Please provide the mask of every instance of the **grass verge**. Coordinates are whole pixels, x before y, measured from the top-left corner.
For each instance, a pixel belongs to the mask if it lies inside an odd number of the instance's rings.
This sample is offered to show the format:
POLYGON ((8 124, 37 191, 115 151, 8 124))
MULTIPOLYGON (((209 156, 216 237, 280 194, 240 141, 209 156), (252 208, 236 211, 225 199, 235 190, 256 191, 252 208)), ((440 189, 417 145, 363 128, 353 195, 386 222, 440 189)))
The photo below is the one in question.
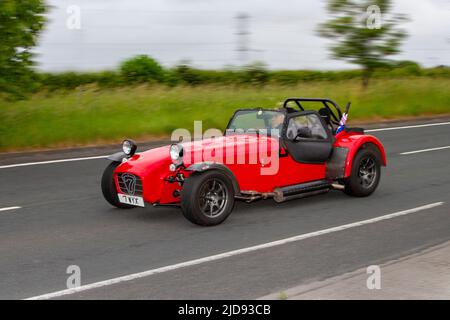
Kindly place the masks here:
POLYGON ((450 113, 450 79, 415 78, 409 79, 374 80, 368 90, 362 90, 358 79, 339 82, 308 82, 290 86, 270 85, 262 87, 240 86, 214 86, 180 87, 171 88, 163 86, 118 88, 114 89, 99 89, 92 87, 87 87, 65 92, 40 92, 28 100, 18 101, 0 101, 0 151, 18 150, 38 148, 78 146, 118 141, 125 137, 139 139, 169 135, 175 128, 185 128, 192 130, 194 120, 203 120, 203 130, 211 127, 223 129, 236 108, 258 107, 273 108, 279 106, 286 97, 298 96, 309 97, 330 97, 342 106, 348 101, 352 101, 349 120, 372 120, 450 113))

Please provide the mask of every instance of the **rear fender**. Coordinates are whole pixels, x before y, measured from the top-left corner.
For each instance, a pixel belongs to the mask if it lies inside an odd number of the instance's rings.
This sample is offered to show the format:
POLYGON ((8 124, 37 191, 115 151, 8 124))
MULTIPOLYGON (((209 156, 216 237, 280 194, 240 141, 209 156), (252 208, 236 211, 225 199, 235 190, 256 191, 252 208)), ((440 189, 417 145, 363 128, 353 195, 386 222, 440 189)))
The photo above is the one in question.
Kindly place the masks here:
POLYGON ((378 149, 380 159, 379 159, 382 166, 386 166, 387 164, 386 156, 384 148, 380 141, 376 137, 369 135, 350 135, 343 139, 336 142, 335 147, 341 147, 348 148, 348 153, 345 164, 344 177, 349 177, 351 173, 354 158, 356 154, 361 148, 365 148, 372 147, 378 149))

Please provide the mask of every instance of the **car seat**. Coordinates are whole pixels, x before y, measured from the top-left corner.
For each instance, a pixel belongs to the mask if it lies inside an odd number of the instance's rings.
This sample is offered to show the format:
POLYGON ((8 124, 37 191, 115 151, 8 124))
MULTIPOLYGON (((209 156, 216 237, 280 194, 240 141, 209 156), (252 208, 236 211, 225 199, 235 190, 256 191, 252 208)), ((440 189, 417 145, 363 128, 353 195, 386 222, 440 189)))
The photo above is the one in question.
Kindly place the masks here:
POLYGON ((328 108, 322 107, 324 108, 319 109, 318 112, 320 116, 326 123, 329 127, 333 133, 333 135, 335 131, 331 120, 330 111, 328 108))

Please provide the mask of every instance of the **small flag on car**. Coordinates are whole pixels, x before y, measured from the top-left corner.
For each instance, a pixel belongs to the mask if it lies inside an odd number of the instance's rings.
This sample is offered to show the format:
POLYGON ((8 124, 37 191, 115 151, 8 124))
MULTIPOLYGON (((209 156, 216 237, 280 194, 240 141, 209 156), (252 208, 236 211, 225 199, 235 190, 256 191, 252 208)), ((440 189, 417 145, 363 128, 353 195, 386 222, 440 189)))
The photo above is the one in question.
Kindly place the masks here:
POLYGON ((339 127, 337 128, 336 133, 337 134, 343 130, 344 130, 346 123, 351 103, 349 102, 346 107, 345 111, 342 115, 341 119, 339 123, 339 127))
POLYGON ((339 126, 336 131, 336 135, 337 134, 342 131, 345 127, 345 126, 347 119, 347 113, 344 113, 342 116, 341 120, 340 121, 339 126))

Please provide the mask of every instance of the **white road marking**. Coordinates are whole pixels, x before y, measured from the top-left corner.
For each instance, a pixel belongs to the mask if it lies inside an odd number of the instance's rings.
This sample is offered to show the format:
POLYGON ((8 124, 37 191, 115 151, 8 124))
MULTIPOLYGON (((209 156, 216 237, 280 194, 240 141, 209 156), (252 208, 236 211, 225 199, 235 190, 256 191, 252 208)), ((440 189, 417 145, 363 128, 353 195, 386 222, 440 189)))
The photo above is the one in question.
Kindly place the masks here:
POLYGON ((78 161, 89 160, 100 159, 108 157, 110 155, 103 155, 99 156, 94 156, 88 157, 74 158, 64 159, 45 161, 35 162, 23 163, 7 165, 4 165, 0 166, 0 169, 28 166, 36 165, 49 164, 56 163, 69 162, 78 161))
POLYGON ((200 264, 219 260, 234 256, 269 248, 306 239, 361 226, 413 213, 443 205, 443 201, 434 203, 373 218, 317 231, 258 245, 253 246, 226 252, 210 256, 162 267, 128 275, 118 277, 77 287, 32 297, 25 300, 38 300, 54 298, 72 294, 93 289, 112 285, 157 274, 175 270, 200 264))
POLYGON ((14 207, 10 207, 0 208, 0 211, 3 211, 14 210, 22 208, 19 206, 12 206, 14 207))
MULTIPOLYGON (((17 167, 37 165, 46 164, 58 163, 67 162, 77 161, 90 160, 97 159, 106 158, 110 155, 103 155, 99 156, 85 157, 66 159, 55 160, 36 162, 23 163, 7 165, 0 166, 0 169, 3 169, 17 167)), ((374 132, 395 130, 426 127, 435 126, 450 125, 450 122, 443 122, 439 123, 434 123, 418 125, 403 126, 397 127, 391 127, 375 129, 370 129, 364 131, 366 132, 374 132)))
POLYGON ((401 155, 406 155, 419 153, 433 151, 446 149, 450 148, 450 146, 442 146, 444 147, 440 147, 425 149, 420 150, 405 152, 399 154, 401 155))
POLYGON ((405 129, 418 128, 435 126, 450 125, 450 122, 442 122, 440 123, 434 123, 417 125, 403 126, 396 127, 392 127, 373 129, 365 130, 365 132, 376 132, 383 131, 398 130, 405 129))

